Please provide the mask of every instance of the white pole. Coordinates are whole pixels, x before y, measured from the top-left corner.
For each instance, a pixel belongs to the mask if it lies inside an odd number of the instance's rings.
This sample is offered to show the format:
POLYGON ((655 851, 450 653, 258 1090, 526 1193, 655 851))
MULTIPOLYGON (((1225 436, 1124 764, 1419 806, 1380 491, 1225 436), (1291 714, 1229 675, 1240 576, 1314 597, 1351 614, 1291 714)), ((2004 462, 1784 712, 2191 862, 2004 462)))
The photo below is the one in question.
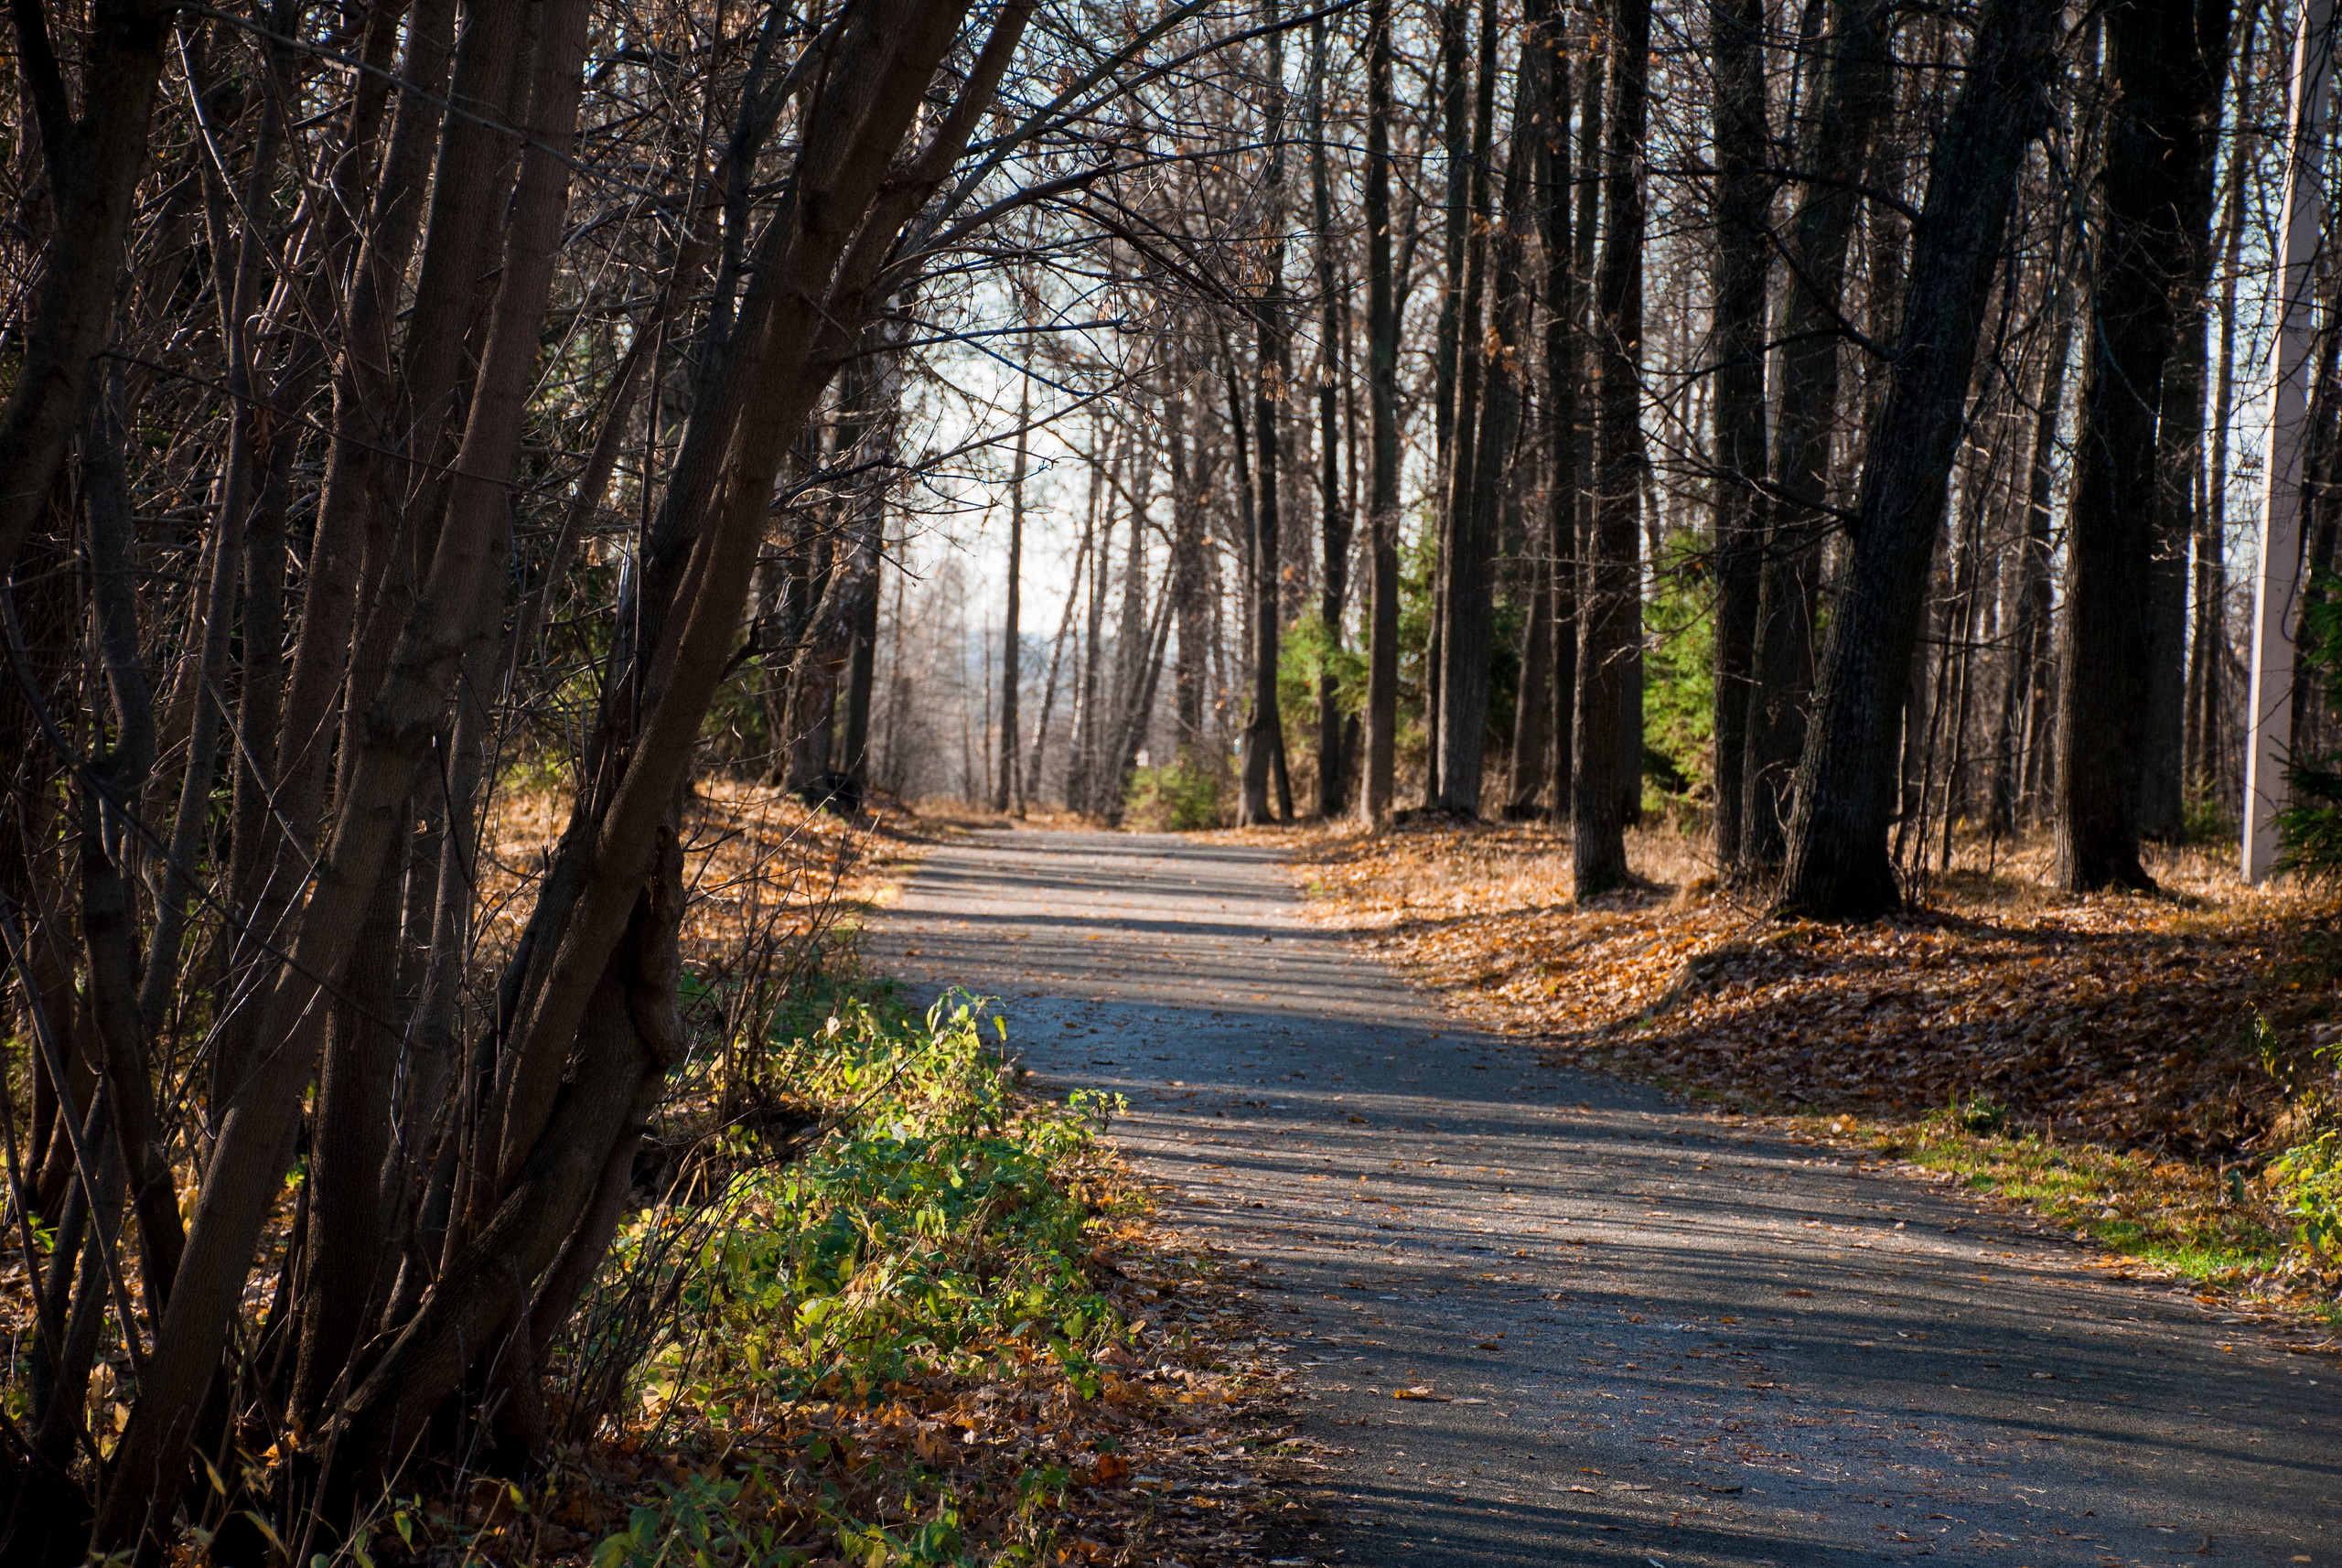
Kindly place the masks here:
POLYGON ((2302 560, 2302 476, 2310 371, 2313 269, 2322 233, 2321 156, 2332 52, 2335 0, 2308 0, 2302 12, 2293 56, 2282 283, 2266 455, 2262 537, 2254 615, 2242 836, 2242 873, 2249 883, 2272 874, 2280 854, 2275 819, 2286 802, 2302 560))

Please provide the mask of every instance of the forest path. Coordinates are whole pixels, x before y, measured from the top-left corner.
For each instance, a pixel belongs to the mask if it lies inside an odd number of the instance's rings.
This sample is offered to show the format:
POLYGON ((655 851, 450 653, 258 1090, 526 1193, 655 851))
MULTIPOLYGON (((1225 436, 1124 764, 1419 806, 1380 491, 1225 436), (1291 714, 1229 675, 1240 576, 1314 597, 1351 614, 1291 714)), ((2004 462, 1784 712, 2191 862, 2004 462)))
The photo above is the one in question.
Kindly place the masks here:
POLYGON ((1016 831, 966 833, 932 850, 871 933, 870 961, 924 992, 951 983, 1002 997, 1012 1041, 1043 1087, 1119 1090, 1132 1105, 1112 1133, 1181 1225, 1248 1261, 1275 1348, 1300 1368, 1304 1430, 1340 1450, 1312 1489, 1318 1521, 1280 1545, 1290 1557, 1349 1565, 1832 1565, 1919 1557, 2006 1565, 2342 1563, 2342 1380, 2329 1359, 2293 1356, 2167 1291, 2098 1279, 2079 1249, 1832 1155, 1671 1106, 1648 1090, 1538 1067, 1531 1048, 1461 1027, 1336 932, 1306 924, 1273 850, 1163 836, 1016 831), (1420 1386, 1443 1399, 1395 1401, 1392 1390, 1420 1386))

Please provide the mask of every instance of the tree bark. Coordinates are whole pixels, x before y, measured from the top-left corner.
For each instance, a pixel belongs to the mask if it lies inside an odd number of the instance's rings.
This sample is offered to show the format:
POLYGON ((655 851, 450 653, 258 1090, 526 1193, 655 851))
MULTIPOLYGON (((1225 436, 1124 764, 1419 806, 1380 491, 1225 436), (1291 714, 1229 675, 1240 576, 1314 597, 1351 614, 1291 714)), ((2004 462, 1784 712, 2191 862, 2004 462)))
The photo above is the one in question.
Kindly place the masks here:
POLYGON ((45 507, 83 409, 94 362, 111 330, 136 187, 146 170, 148 127, 177 5, 170 0, 98 0, 91 10, 81 116, 70 118, 43 5, 19 4, 11 7, 40 124, 43 158, 55 228, 47 250, 39 296, 27 328, 20 363, 0 414, 0 574, 7 575, 45 507))
POLYGON ((1714 318, 1712 331, 1714 471, 1710 478, 1714 571, 1714 824, 1715 861, 1727 871, 1741 865, 1744 783, 1763 551, 1763 481, 1766 465, 1765 366, 1771 183, 1762 166, 1771 137, 1765 66, 1765 16, 1762 0, 1711 0, 1709 20, 1715 91, 1712 283, 1714 318))
MULTIPOLYGON (((1266 177, 1267 277, 1253 311, 1256 339, 1256 363, 1252 413, 1253 429, 1252 638, 1252 703, 1244 739, 1239 826, 1272 821, 1268 792, 1283 744, 1277 685, 1281 617, 1278 409, 1287 380, 1281 375, 1284 326, 1284 112, 1283 32, 1269 35, 1263 135, 1269 153, 1266 177)), ((1280 0, 1261 0, 1262 26, 1275 28, 1280 0)))
MULTIPOLYGON (((2227 647, 2225 552, 2229 432, 2234 406, 2239 270, 2244 229, 2245 171, 2251 166, 2258 138, 2240 124, 2222 220, 2220 328, 2213 398, 2212 436, 2200 534, 2197 542, 2197 620, 2190 698, 2189 785, 2200 795, 2223 804, 2229 797, 2229 771, 2224 765, 2225 748, 2221 722, 2226 707, 2223 692, 2227 647)), ((2258 6, 2250 6, 2238 54, 2242 61, 2251 59, 2257 40, 2258 6)))
POLYGON ((2161 495, 2158 413, 2208 221, 2208 199, 2191 199, 2213 156, 2210 120, 2222 78, 2229 7, 2226 0, 2126 0, 2108 13, 2106 69, 2112 99, 2102 167, 2103 218, 2095 234, 2072 492, 2068 508, 2068 576, 2059 667, 2057 883, 2068 891, 2154 886, 2139 857, 2140 811, 2154 741, 2156 661, 2176 673, 2182 650, 2170 599, 2185 587, 2168 561, 2158 593, 2157 539, 2171 508, 2161 495))
POLYGON ((994 811, 1005 813, 1014 802, 1021 812, 1025 789, 1018 771, 1020 743, 1018 703, 1021 650, 1020 600, 1028 430, 1030 420, 1030 382, 1028 377, 1020 382, 1018 419, 1012 460, 1000 714, 1002 765, 993 803, 994 811))
POLYGON ((1551 585, 1552 667, 1547 678, 1549 710, 1545 779, 1549 820, 1561 826, 1570 819, 1577 678, 1579 547, 1577 520, 1581 510, 1583 422, 1580 382, 1584 367, 1583 276, 1574 263, 1572 225, 1573 186, 1570 134, 1573 95, 1567 38, 1561 19, 1549 14, 1542 47, 1550 74, 1545 92, 1546 122, 1540 147, 1540 237, 1545 262, 1544 427, 1548 478, 1545 527, 1551 585))
MULTIPOLYGON (((781 456, 867 320, 886 252, 962 152, 1031 11, 1014 5, 1000 16, 962 90, 913 157, 897 160, 964 15, 957 5, 849 12, 789 186, 762 242, 726 393, 694 412, 728 426, 715 444, 726 456, 714 516, 672 517, 651 542, 671 562, 645 599, 644 675, 618 671, 611 714, 627 720, 639 693, 640 728, 616 729, 607 783, 583 794, 515 961, 532 969, 510 989, 508 1064, 488 1114, 489 1210, 414 1321, 343 1412, 343 1458, 390 1455, 414 1431, 403 1415, 435 1406, 516 1310, 516 1262, 543 1272, 583 1209, 631 1101, 623 1053, 579 1037, 598 986, 653 874, 663 823, 736 635, 781 456), (452 1324, 462 1354, 451 1370, 437 1331, 452 1324), (561 1094, 564 1066, 580 1046, 575 1092, 561 1094), (628 1091, 616 1116, 602 1113, 617 1089, 628 1091)), ((177 1495, 172 1474, 218 1360, 284 1168, 315 1058, 322 991, 345 974, 386 855, 406 824, 403 804, 445 712, 464 655, 501 612, 503 520, 523 396, 532 383, 567 166, 541 136, 525 163, 496 303, 449 490, 449 510, 381 686, 357 732, 333 832, 288 956, 264 1002, 259 1038, 269 1043, 223 1114, 168 1309, 93 1530, 99 1551, 138 1545, 177 1495)), ((547 20, 548 36, 583 26, 584 5, 563 5, 547 20)))
POLYGON ((1368 250, 1368 365, 1372 454, 1370 486, 1370 616, 1365 743, 1365 778, 1360 796, 1360 817, 1370 824, 1381 822, 1391 811, 1394 791, 1400 596, 1398 495, 1401 462, 1397 380, 1400 325, 1395 302, 1391 227, 1391 122, 1392 114, 1391 0, 1370 0, 1368 145, 1365 199, 1368 250))
POLYGON ((2062 245, 2051 252, 2047 306, 2055 322, 2035 396, 2036 415, 2028 453, 2022 526, 2013 567, 2016 584, 1993 788, 1993 820, 1996 829, 2010 829, 2033 807, 2026 791, 2032 744, 2055 700, 2046 660, 2052 596, 2052 488, 2057 429, 2064 403, 2067 370, 2076 324, 2062 268, 2062 245))
POLYGON ((1821 546, 1829 528, 1827 510, 1832 449, 1840 419, 1841 296, 1863 173, 1876 127, 1891 107, 1893 86, 1885 34, 1885 16, 1877 0, 1831 0, 1827 73, 1817 110, 1800 142, 1799 163, 1809 177, 1792 227, 1762 564, 1754 648, 1737 876, 1758 879, 1773 875, 1786 849, 1793 778, 1805 746, 1815 671, 1814 643, 1821 546))
POLYGON ((2047 94, 2061 9, 2055 0, 1990 0, 1978 17, 1966 73, 1933 152, 1926 202, 1915 229, 1901 328, 1882 403, 1868 439, 1844 586, 1833 607, 1824 682, 1797 780, 1797 809, 1779 908, 1825 919, 1869 918, 1890 910, 1899 898, 1886 843, 1895 800, 1899 711, 1976 353, 2025 149, 2048 121, 2047 94))
MULTIPOLYGON (((2196 32, 2208 84, 2199 111, 2203 123, 2193 166, 2187 169, 2180 221, 2187 238, 2186 270, 2174 301, 2176 328, 2173 360, 2166 372, 2157 421, 2158 496, 2147 720, 2149 749, 2143 767, 2140 831, 2148 837, 2176 843, 2186 832, 2190 693, 2197 684, 2189 656, 2189 564, 2207 526, 2206 396, 2211 370, 2207 338, 2207 305, 2211 269, 2222 237, 2214 232, 2218 134, 2233 57, 2231 5, 2198 0, 2196 32)), ((2199 602, 2209 602, 2210 575, 2207 563, 2195 585, 2199 602)), ((2249 158, 2250 136, 2239 137, 2239 154, 2249 158)))
POLYGON ((1627 815, 1620 781, 1640 757, 1626 757, 1627 685, 1638 649, 1642 443, 1640 434, 1643 234, 1645 216, 1641 163, 1647 124, 1650 0, 1612 0, 1610 15, 1610 102, 1603 177, 1605 239, 1595 290, 1595 355, 1599 360, 1596 491, 1580 585, 1581 626, 1573 785, 1573 876, 1575 897, 1584 899, 1619 886, 1628 875, 1623 832, 1627 815))
POLYGON ((1325 114, 1327 23, 1322 15, 1313 21, 1310 102, 1313 199, 1320 311, 1319 429, 1319 509, 1321 524, 1320 615, 1327 658, 1321 665, 1318 682, 1318 815, 1329 822, 1341 813, 1348 781, 1344 766, 1343 726, 1331 654, 1340 650, 1348 589, 1352 522, 1340 489, 1340 392, 1336 373, 1338 348, 1343 335, 1325 114))
POLYGON ((1460 339, 1453 430, 1441 507, 1441 578, 1445 587, 1438 603, 1437 723, 1432 733, 1434 770, 1430 806, 1467 819, 1477 817, 1484 762, 1494 614, 1495 516, 1478 506, 1483 437, 1493 450, 1506 435, 1495 427, 1496 377, 1503 371, 1489 352, 1482 317, 1495 242, 1489 191, 1496 97, 1498 26, 1494 0, 1483 0, 1477 48, 1468 202, 1471 232, 1456 328, 1460 339))

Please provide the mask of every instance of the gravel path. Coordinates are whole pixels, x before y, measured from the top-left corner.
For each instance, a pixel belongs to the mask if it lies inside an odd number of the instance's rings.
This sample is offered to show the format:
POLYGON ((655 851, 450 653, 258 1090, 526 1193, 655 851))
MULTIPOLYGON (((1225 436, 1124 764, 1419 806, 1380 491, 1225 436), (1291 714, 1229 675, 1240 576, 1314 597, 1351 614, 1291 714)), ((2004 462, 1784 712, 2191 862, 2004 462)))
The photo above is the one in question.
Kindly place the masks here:
POLYGON ((1432 1568, 1512 1564, 1833 1565, 1926 1556, 1976 1564, 2342 1563, 2336 1364, 2284 1351, 2166 1287, 2114 1283, 2087 1266, 2092 1254, 1838 1155, 1671 1106, 1648 1090, 1538 1067, 1531 1049, 1461 1027, 1338 935, 1307 925, 1272 851, 1153 836, 1012 831, 962 834, 931 853, 871 937, 873 964, 924 989, 955 982, 1003 998, 1015 1047, 1045 1086, 1117 1089, 1132 1104, 1113 1133, 1187 1227, 1248 1263, 1277 1348, 1300 1369, 1305 1429, 1333 1447, 1312 1524, 1280 1549, 1297 1561, 1432 1568))

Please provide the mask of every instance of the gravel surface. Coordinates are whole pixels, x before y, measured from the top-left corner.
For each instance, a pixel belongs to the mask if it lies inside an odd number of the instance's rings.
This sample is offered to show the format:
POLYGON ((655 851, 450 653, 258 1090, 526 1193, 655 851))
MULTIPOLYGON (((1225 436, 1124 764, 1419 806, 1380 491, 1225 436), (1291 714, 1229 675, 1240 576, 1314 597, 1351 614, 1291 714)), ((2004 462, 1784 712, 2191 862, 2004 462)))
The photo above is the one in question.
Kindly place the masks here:
POLYGON ((1179 1223, 1245 1262, 1275 1353, 1298 1369, 1303 1430, 1335 1449, 1305 1497, 1314 1517, 1277 1541, 1279 1562, 1375 1564, 1832 1565, 1922 1557, 1994 1565, 2342 1563, 2337 1363, 2284 1348, 2166 1285, 2108 1282, 2083 1249, 1839 1155, 1669 1104, 1650 1090, 1539 1067, 1532 1048, 1462 1027, 1338 934, 1309 926, 1273 850, 1159 836, 1016 831, 961 833, 933 851, 871 933, 872 965, 926 992, 954 983, 1002 998, 1012 1041, 1043 1087, 1119 1090, 1132 1107, 1112 1133, 1179 1223))

